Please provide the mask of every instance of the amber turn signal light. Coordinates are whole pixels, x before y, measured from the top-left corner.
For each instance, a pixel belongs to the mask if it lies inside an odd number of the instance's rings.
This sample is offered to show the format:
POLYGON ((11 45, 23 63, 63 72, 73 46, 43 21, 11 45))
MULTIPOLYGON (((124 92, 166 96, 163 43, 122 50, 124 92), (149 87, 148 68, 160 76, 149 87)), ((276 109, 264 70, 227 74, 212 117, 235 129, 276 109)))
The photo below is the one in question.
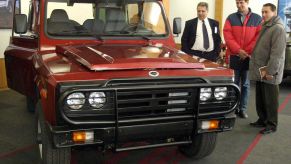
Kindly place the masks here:
POLYGON ((72 133, 72 140, 75 142, 84 142, 89 143, 94 141, 94 132, 92 131, 76 131, 72 133))
POLYGON ((205 130, 218 129, 219 127, 219 121, 217 120, 209 120, 207 121, 202 121, 201 125, 201 129, 205 130))
POLYGON ((75 131, 77 132, 73 132, 73 136, 72 137, 74 142, 85 142, 86 138, 86 136, 85 131, 75 131))

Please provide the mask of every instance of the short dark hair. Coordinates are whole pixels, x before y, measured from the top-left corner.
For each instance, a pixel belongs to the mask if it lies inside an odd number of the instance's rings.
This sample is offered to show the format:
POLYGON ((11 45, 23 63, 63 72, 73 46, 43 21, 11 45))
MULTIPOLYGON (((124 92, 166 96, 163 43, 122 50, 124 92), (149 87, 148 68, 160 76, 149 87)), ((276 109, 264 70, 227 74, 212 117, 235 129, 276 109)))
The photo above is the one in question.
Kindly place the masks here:
POLYGON ((267 3, 262 6, 264 7, 270 7, 271 11, 274 12, 276 11, 276 6, 274 4, 270 3, 267 3))
MULTIPOLYGON (((249 3, 249 0, 243 0, 247 3, 249 3)), ((239 0, 239 1, 240 1, 241 0, 239 0)))
POLYGON ((207 12, 208 10, 208 3, 206 2, 199 2, 197 6, 197 9, 200 5, 202 7, 206 7, 207 12))

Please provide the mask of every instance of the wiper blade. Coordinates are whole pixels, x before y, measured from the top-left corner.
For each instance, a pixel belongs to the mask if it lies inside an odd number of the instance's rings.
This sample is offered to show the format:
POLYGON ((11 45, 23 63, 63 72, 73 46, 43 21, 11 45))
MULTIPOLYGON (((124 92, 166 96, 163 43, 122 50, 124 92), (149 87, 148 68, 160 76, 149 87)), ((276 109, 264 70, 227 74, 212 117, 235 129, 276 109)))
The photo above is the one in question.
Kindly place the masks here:
POLYGON ((139 37, 140 37, 146 41, 148 42, 145 44, 149 45, 152 45, 151 38, 145 35, 133 35, 139 37))
POLYGON ((132 35, 135 36, 140 37, 147 41, 151 41, 151 38, 147 37, 149 36, 143 35, 132 35))
POLYGON ((73 30, 61 30, 59 31, 55 31, 57 32, 51 31, 47 32, 51 35, 55 35, 62 36, 70 35, 69 36, 78 34, 83 35, 89 36, 90 35, 87 31, 73 30))
POLYGON ((102 36, 97 34, 94 34, 94 37, 101 42, 104 43, 104 40, 102 36))

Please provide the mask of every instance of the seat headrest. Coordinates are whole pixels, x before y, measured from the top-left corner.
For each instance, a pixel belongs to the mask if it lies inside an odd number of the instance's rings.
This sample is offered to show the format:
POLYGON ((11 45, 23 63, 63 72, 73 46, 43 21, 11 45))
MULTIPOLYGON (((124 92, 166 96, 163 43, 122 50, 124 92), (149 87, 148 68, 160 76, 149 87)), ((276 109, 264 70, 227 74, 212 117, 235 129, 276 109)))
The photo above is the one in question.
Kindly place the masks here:
POLYGON ((53 10, 50 16, 50 21, 53 22, 68 22, 69 20, 68 16, 65 10, 61 9, 57 9, 53 10))
POLYGON ((109 21, 125 21, 125 14, 121 9, 117 8, 113 8, 111 9, 107 9, 106 20, 109 21))

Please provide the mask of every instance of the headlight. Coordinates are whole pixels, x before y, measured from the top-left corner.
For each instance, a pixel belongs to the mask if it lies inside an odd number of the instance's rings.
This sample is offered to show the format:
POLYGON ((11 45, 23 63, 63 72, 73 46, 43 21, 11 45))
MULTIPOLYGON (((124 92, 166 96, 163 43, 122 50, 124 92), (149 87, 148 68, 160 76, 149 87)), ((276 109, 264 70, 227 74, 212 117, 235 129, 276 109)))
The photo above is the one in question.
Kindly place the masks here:
POLYGON ((89 104, 93 107, 98 108, 102 108, 106 102, 106 97, 104 92, 94 92, 90 93, 89 97, 88 101, 89 99, 89 104))
POLYGON ((214 92, 214 96, 217 100, 221 100, 225 98, 227 95, 227 87, 218 87, 216 88, 215 88, 214 92))
POLYGON ((84 94, 80 92, 75 92, 77 93, 73 93, 68 96, 66 102, 68 106, 72 109, 77 110, 83 107, 83 106, 85 102, 85 96, 84 94))
POLYGON ((210 88, 201 88, 200 91, 200 100, 202 101, 206 101, 210 99, 212 94, 212 89, 210 88))

